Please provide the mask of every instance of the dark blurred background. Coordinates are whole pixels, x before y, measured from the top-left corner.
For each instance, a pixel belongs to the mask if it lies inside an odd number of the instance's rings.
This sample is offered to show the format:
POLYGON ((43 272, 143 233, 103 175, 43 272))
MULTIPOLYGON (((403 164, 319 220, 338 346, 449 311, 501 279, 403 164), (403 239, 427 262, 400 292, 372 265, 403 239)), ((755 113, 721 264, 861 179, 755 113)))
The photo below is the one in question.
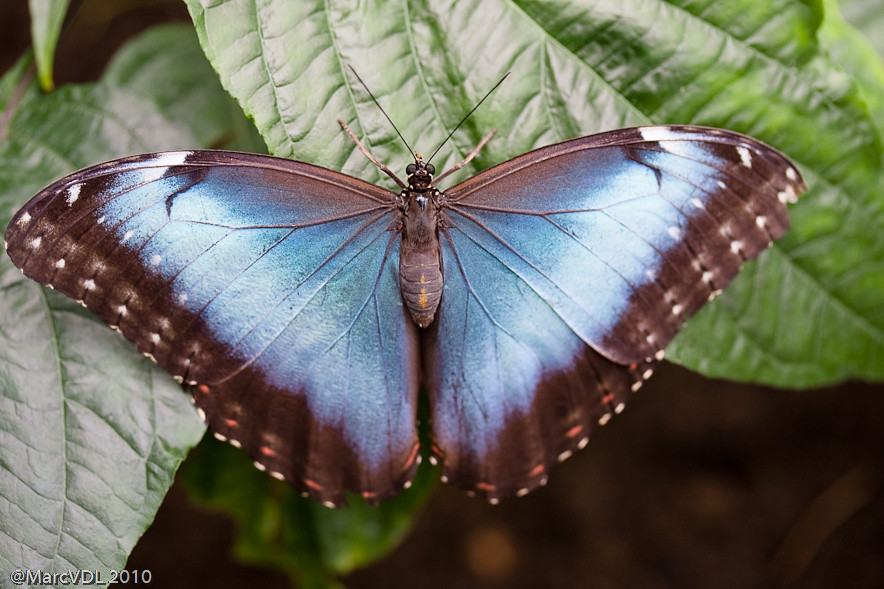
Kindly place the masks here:
MULTIPOLYGON (((623 413, 595 435, 587 448, 553 470, 548 486, 525 498, 491 506, 445 486, 429 501, 410 537, 386 559, 342 580, 352 588, 570 588, 574 587, 715 588, 884 588, 884 386, 854 383, 819 390, 785 391, 710 380, 665 363, 623 413)), ((271 588, 291 586, 283 574, 238 565, 230 556, 235 527, 225 516, 193 508, 177 484, 130 558, 128 569, 151 569, 154 588, 261 586, 271 588)), ((79 23, 61 42, 55 70, 57 84, 95 80, 120 43, 158 21, 189 20, 183 4, 176 0, 88 0, 88 21, 79 23)), ((0 10, 0 67, 4 72, 30 43, 27 0, 5 0, 0 10)))

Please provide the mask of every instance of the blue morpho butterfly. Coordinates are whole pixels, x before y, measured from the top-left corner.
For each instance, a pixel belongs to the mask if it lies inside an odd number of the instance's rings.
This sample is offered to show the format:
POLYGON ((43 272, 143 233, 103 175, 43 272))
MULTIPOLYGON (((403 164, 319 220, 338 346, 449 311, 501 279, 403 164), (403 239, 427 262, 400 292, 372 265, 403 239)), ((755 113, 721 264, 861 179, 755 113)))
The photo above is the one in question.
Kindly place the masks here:
POLYGON ((371 158, 403 188, 399 194, 335 171, 277 157, 221 151, 183 151, 138 155, 98 164, 60 179, 37 194, 14 216, 5 235, 9 257, 26 275, 80 301, 193 391, 193 401, 216 437, 245 448, 259 467, 329 505, 341 505, 350 490, 375 503, 410 485, 420 459, 417 416, 419 386, 427 389, 433 457, 444 461, 444 480, 494 501, 527 492, 545 483, 549 468, 586 444, 590 432, 624 407, 686 319, 730 282, 745 261, 754 258, 788 229, 786 205, 806 188, 792 161, 754 138, 724 130, 692 126, 652 126, 616 130, 540 148, 498 165, 442 192, 434 186, 434 166, 416 154, 405 182, 371 158))

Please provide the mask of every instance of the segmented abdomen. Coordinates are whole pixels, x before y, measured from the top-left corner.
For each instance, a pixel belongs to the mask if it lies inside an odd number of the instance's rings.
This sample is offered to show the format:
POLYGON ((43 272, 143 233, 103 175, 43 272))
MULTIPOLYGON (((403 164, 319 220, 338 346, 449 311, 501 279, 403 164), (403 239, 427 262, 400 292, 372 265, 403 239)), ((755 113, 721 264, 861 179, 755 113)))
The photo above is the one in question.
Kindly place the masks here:
POLYGON ((399 266, 400 288, 403 299, 412 316, 413 321, 420 327, 427 327, 433 320, 441 297, 443 285, 443 278, 438 250, 422 251, 408 250, 403 243, 399 266))

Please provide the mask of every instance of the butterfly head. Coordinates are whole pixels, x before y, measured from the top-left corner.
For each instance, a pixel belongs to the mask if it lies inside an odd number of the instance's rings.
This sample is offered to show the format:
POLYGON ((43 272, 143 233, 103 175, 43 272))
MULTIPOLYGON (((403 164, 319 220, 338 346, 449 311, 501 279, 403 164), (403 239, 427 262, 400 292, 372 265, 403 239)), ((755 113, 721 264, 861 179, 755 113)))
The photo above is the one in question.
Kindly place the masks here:
POLYGON ((435 172, 435 168, 430 162, 425 162, 419 154, 415 154, 415 162, 406 166, 406 172, 408 176, 408 186, 411 191, 423 192, 432 188, 433 184, 433 175, 435 172))

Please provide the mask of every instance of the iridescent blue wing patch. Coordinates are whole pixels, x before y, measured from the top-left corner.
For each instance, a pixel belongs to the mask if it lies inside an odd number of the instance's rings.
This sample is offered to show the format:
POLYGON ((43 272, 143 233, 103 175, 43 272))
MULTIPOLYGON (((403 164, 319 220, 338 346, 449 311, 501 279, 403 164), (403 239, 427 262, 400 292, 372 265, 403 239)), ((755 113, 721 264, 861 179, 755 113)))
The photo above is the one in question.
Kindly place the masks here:
POLYGON ((730 282, 745 261, 755 257, 788 228, 786 204, 806 188, 789 159, 755 139, 728 131, 697 127, 649 127, 619 130, 541 148, 487 170, 443 193, 441 243, 445 285, 437 320, 425 336, 423 351, 430 399, 434 453, 444 461, 447 481, 492 499, 525 493, 545 482, 549 467, 585 444, 591 431, 623 408, 686 319, 730 282))
POLYGON ((80 301, 192 389, 195 403, 217 437, 245 447, 260 468, 289 481, 316 498, 330 504, 343 504, 346 490, 360 493, 373 503, 391 495, 410 483, 417 465, 416 401, 418 385, 416 329, 402 309, 397 282, 398 254, 395 193, 333 171, 280 158, 226 152, 198 151, 143 155, 105 163, 78 172, 47 187, 13 217, 6 235, 8 255, 25 274, 80 301))

